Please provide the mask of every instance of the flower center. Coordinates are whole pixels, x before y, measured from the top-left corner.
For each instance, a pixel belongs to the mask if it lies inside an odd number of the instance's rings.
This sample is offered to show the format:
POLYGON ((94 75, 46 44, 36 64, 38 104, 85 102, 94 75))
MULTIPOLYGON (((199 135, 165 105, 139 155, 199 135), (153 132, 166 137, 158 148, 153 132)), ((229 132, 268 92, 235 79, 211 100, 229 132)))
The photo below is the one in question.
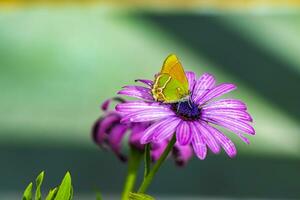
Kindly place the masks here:
POLYGON ((191 101, 187 100, 183 101, 182 101, 175 103, 171 104, 172 110, 179 116, 184 120, 191 121, 191 120, 195 120, 200 118, 201 110, 196 104, 191 101))

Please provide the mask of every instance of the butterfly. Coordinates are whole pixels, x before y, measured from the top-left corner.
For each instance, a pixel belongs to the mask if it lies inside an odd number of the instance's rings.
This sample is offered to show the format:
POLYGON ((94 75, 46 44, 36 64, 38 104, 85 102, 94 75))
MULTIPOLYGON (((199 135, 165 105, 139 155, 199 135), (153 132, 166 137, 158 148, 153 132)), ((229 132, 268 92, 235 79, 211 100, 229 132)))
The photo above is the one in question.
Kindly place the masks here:
POLYGON ((155 76, 154 84, 153 85, 151 89, 152 95, 155 100, 160 102, 167 103, 174 103, 179 102, 188 97, 190 93, 189 88, 189 84, 183 68, 179 60, 176 55, 172 54, 166 58, 164 62, 161 70, 160 73, 155 76))

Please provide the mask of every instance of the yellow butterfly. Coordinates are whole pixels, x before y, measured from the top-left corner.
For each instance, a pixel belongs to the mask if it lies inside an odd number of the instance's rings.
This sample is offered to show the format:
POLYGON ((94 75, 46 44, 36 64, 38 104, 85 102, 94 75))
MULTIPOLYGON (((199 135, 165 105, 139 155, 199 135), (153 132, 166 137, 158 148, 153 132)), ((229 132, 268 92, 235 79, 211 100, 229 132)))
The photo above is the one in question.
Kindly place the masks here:
POLYGON ((172 54, 166 58, 166 59, 163 64, 161 71, 155 78, 154 83, 152 87, 152 92, 153 98, 157 101, 167 103, 173 103, 178 102, 186 98, 189 94, 190 93, 189 88, 189 84, 183 68, 176 55, 172 54))

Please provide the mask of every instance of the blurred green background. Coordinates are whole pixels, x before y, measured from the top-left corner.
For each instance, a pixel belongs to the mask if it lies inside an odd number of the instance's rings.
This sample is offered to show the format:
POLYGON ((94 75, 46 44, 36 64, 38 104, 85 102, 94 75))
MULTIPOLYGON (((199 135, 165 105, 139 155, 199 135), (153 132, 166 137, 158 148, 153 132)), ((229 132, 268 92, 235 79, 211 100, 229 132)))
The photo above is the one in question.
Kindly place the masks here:
POLYGON ((45 189, 58 184, 67 169, 71 172, 76 195, 95 194, 96 190, 113 195, 121 191, 126 169, 110 152, 101 151, 91 140, 90 131, 92 124, 101 114, 99 106, 104 99, 114 96, 123 85, 132 84, 134 79, 141 78, 152 79, 153 75, 159 71, 163 60, 169 53, 176 53, 180 58, 186 70, 193 70, 199 75, 204 72, 214 73, 219 82, 232 82, 238 85, 238 90, 227 96, 239 98, 246 102, 253 117, 257 135, 250 138, 251 144, 247 145, 238 140, 234 134, 227 133, 236 141, 239 156, 230 160, 225 154, 217 155, 210 154, 204 162, 194 158, 185 168, 176 168, 171 160, 166 163, 159 173, 150 189, 150 193, 160 196, 174 195, 184 200, 186 196, 244 198, 264 198, 295 199, 300 198, 300 88, 300 14, 298 9, 272 10, 247 10, 221 11, 201 9, 191 9, 187 10, 135 9, 106 6, 54 6, 38 5, 0 11, 0 197, 16 194, 19 198, 25 186, 42 170, 46 171, 45 189))

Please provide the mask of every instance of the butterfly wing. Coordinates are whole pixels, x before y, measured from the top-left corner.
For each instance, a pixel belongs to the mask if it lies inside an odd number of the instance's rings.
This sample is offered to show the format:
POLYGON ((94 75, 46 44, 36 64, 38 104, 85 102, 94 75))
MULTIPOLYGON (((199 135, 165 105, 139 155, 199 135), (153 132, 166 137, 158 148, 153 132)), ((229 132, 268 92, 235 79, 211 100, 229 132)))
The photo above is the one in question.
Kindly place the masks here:
POLYGON ((171 76, 171 77, 175 79, 188 88, 188 81, 185 74, 184 70, 179 60, 176 55, 172 54, 166 58, 166 59, 163 64, 163 66, 160 73, 163 74, 167 74, 171 76))
POLYGON ((189 95, 189 89, 188 81, 182 66, 178 59, 175 55, 171 55, 167 57, 167 58, 164 62, 162 69, 159 75, 157 75, 152 89, 152 93, 155 100, 167 103, 177 102, 188 95, 189 95))

